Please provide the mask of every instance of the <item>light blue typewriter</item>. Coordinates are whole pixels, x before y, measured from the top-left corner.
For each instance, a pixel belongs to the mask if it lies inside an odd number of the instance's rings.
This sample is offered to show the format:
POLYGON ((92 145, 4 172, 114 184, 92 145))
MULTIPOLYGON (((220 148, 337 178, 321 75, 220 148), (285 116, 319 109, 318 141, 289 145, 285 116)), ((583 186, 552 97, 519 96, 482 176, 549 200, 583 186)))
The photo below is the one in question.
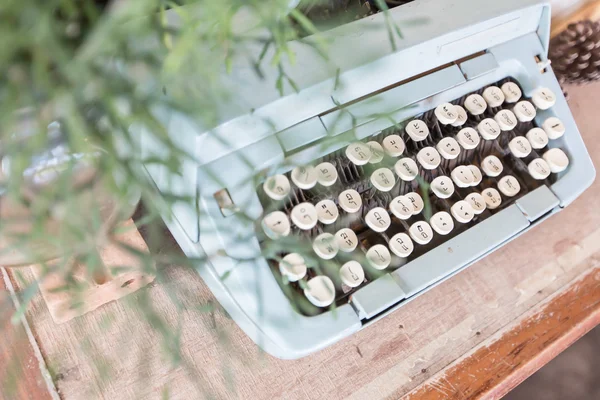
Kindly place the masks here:
MULTIPOLYGON (((237 63, 226 77, 236 92, 236 106, 217 126, 203 129, 181 115, 168 115, 168 131, 182 147, 195 150, 195 161, 186 161, 182 179, 150 165, 146 169, 160 190, 167 187, 197 198, 197 208, 184 204, 174 207, 166 224, 187 256, 209 260, 196 268, 228 313, 260 347, 278 358, 295 359, 327 347, 377 321, 567 206, 592 183, 596 173, 553 71, 547 60, 550 26, 550 5, 534 0, 513 0, 480 2, 469 0, 420 0, 391 10, 388 17, 404 30, 392 48, 384 13, 377 14, 324 32, 324 41, 333 43, 328 63, 306 44, 292 43, 298 61, 286 70, 300 89, 280 96, 274 85, 275 75, 258 79, 249 64, 237 63), (421 24, 405 23, 420 18, 421 24)), ((143 140, 144 152, 153 154, 152 142, 143 140)))

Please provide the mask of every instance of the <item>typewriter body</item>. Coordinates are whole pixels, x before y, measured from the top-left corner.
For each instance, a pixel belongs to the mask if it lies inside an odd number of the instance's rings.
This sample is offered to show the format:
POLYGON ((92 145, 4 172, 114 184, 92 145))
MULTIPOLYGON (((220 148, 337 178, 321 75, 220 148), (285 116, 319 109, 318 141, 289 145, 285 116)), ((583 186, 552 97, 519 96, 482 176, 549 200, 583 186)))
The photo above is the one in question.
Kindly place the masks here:
MULTIPOLYGON (((275 87, 275 71, 258 80, 251 66, 240 61, 227 78, 236 89, 236 104, 216 127, 201 127, 181 115, 163 115, 171 134, 184 148, 193 149, 195 161, 186 162, 182 177, 172 176, 152 165, 146 168, 159 190, 174 189, 180 194, 197 195, 197 207, 181 204, 164 220, 187 256, 208 259, 196 268, 230 316, 262 349, 279 358, 296 359, 326 347, 377 321, 572 203, 592 182, 596 173, 547 57, 550 23, 550 5, 534 0, 509 0, 475 5, 469 0, 421 0, 390 10, 389 16, 404 32, 392 47, 383 13, 347 24, 321 34, 331 44, 328 62, 303 43, 291 43, 298 62, 286 70, 301 90, 279 95, 275 87), (404 23, 418 19, 421 24, 404 23)), ((158 151, 149 140, 142 139, 145 155, 158 151)))

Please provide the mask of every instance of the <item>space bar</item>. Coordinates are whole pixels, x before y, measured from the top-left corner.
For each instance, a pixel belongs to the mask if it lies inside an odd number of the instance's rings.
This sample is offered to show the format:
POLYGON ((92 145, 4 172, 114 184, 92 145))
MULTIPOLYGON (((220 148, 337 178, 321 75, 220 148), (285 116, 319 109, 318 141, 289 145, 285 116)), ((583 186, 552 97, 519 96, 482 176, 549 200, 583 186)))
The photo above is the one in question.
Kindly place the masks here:
POLYGON ((461 234, 407 264, 391 274, 408 298, 464 268, 495 249, 530 225, 528 220, 516 205, 513 205, 478 224, 461 234))

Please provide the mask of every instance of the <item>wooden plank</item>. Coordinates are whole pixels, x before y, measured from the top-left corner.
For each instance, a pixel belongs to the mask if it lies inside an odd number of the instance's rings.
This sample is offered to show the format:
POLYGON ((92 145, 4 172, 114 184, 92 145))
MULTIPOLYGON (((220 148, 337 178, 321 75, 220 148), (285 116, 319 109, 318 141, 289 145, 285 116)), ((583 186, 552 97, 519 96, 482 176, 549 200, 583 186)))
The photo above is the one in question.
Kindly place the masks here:
POLYGON ((489 399, 500 399, 515 387, 600 323, 600 268, 596 268, 579 279, 556 297, 545 303, 528 317, 506 332, 493 337, 473 352, 430 380, 407 396, 406 400, 463 400, 484 398, 489 399))
MULTIPOLYGON (((520 320, 531 316, 530 311, 544 306, 569 288, 569 283, 597 267, 593 261, 600 258, 600 183, 596 182, 591 189, 564 211, 377 323, 318 353, 297 361, 282 361, 262 354, 255 345, 218 306, 207 287, 193 270, 182 265, 163 266, 155 283, 117 302, 106 304, 93 312, 60 325, 54 324, 40 295, 33 298, 27 316, 35 331, 47 362, 58 378, 55 383, 64 399, 95 398, 127 399, 168 397, 178 399, 207 397, 229 399, 239 398, 268 399, 376 398, 397 397, 410 393, 472 350, 498 341, 520 320)), ((595 105, 600 98, 600 84, 570 89, 572 108, 595 163, 600 164, 600 141, 596 140, 595 105)), ((162 237, 159 246, 149 244, 150 250, 164 257, 173 243, 162 237)), ((528 376, 527 369, 518 369, 512 373, 528 376)), ((560 311, 568 316, 572 308, 560 311)))
POLYGON ((0 394, 0 399, 48 400, 52 398, 49 393, 44 379, 42 375, 34 349, 28 340, 27 334, 22 324, 13 325, 10 320, 12 314, 15 310, 4 280, 0 274, 0 394))

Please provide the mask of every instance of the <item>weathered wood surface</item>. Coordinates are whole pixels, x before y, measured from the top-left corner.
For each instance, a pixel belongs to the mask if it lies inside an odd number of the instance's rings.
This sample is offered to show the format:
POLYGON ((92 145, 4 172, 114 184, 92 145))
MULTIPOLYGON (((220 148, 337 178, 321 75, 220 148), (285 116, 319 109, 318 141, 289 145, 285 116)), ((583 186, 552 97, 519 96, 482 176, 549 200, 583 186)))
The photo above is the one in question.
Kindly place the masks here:
MULTIPOLYGON (((458 398, 477 395, 495 397, 526 377, 596 323, 598 286, 594 282, 600 272, 600 183, 596 184, 572 205, 530 232, 374 325, 319 353, 298 361, 282 361, 263 354, 218 308, 209 290, 194 272, 175 266, 165 267, 162 279, 126 298, 106 305, 91 313, 61 325, 54 324, 40 296, 36 296, 27 315, 44 355, 56 378, 56 385, 62 398, 67 400, 105 398, 115 399, 162 398, 190 399, 204 396, 213 398, 290 399, 353 398, 359 399, 396 398, 410 393, 412 398, 435 398, 437 387, 458 398), (159 333, 161 327, 167 332, 180 332, 181 363, 173 368, 167 349, 178 346, 159 333), (132 306, 134 302, 147 305, 144 309, 132 306), (513 344, 520 346, 519 351, 509 350, 513 344), (152 329, 148 320, 156 321, 152 329)), ((600 99, 600 84, 570 90, 572 107, 593 159, 600 166, 600 142, 597 138, 595 105, 600 99)))

